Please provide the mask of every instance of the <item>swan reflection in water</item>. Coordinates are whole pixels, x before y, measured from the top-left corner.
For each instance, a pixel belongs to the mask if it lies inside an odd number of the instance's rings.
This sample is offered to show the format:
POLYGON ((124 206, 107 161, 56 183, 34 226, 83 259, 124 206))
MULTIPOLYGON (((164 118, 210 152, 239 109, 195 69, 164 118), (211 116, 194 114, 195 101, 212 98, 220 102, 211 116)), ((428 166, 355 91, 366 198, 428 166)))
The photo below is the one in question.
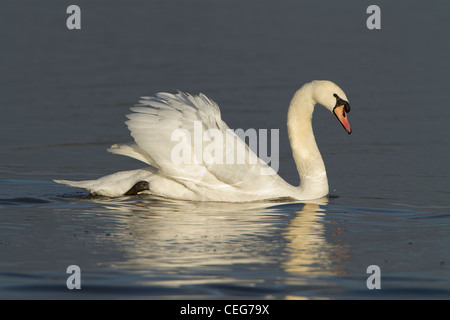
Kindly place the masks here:
POLYGON ((115 217, 119 229, 112 238, 123 252, 124 259, 113 264, 114 268, 126 271, 138 272, 142 275, 151 274, 164 274, 183 275, 167 281, 159 282, 152 276, 151 284, 175 286, 206 283, 239 283, 245 285, 254 285, 259 282, 263 282, 266 276, 273 277, 275 273, 282 273, 281 278, 288 284, 303 283, 310 277, 335 274, 340 272, 333 265, 333 259, 342 255, 342 248, 327 241, 325 223, 327 198, 311 202, 274 202, 218 203, 182 201, 142 197, 136 198, 108 199, 104 198, 95 200, 107 210, 105 214, 115 217))
MULTIPOLYGON (((291 219, 284 233, 284 236, 289 244, 286 249, 287 253, 287 258, 283 263, 284 270, 290 274, 297 275, 308 275, 321 276, 345 273, 341 268, 340 262, 348 257, 348 253, 347 246, 340 243, 338 238, 332 243, 326 239, 325 216, 327 211, 320 207, 319 203, 305 203, 301 210, 297 211, 293 219, 291 219)), ((337 228, 332 237, 336 238, 340 235, 340 228, 337 228)), ((326 200, 320 204, 327 204, 326 200)))

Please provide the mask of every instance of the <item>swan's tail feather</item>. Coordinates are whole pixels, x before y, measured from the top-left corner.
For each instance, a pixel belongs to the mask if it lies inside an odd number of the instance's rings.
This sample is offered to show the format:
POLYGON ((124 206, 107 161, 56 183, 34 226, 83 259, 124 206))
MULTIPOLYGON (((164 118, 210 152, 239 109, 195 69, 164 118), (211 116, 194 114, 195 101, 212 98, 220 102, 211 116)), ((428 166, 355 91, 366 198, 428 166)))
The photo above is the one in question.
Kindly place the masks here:
POLYGON ((94 195, 100 194, 95 191, 95 184, 96 180, 75 181, 67 180, 60 180, 54 179, 53 181, 57 183, 66 185, 70 187, 83 189, 94 195))
POLYGON ((108 175, 95 180, 74 181, 68 180, 54 180, 55 182, 76 188, 84 189, 93 195, 99 195, 111 197, 117 197, 125 195, 137 194, 142 192, 149 191, 149 182, 155 170, 150 167, 149 168, 127 171, 123 171, 108 175))

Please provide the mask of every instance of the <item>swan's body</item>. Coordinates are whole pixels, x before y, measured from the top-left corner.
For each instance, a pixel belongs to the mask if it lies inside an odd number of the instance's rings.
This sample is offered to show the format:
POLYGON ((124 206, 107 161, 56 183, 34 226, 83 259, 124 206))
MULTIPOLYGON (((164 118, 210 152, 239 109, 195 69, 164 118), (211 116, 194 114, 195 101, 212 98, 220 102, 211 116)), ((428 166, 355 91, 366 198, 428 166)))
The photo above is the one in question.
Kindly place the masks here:
POLYGON ((318 199, 328 194, 328 184, 325 166, 315 140, 312 128, 312 116, 314 107, 318 102, 334 113, 348 132, 351 133, 346 114, 350 110, 345 93, 335 84, 329 81, 314 81, 306 84, 296 92, 289 106, 287 125, 293 154, 300 177, 300 186, 293 186, 287 183, 264 162, 222 121, 217 104, 203 95, 193 96, 179 92, 178 94, 160 93, 153 97, 143 97, 140 104, 131 109, 134 113, 130 114, 126 123, 134 139, 132 143, 112 146, 108 151, 138 159, 150 165, 143 169, 115 173, 96 180, 80 181, 54 180, 57 182, 84 189, 93 194, 114 197, 143 192, 169 198, 200 201, 221 201, 234 202, 253 201, 286 197, 301 200, 318 199), (240 148, 245 151, 244 157, 233 163, 206 163, 195 158, 195 152, 191 161, 185 162, 174 161, 173 150, 182 143, 194 150, 193 141, 185 137, 195 135, 195 123, 200 123, 204 130, 213 129, 222 134, 225 153, 240 148), (173 133, 177 130, 187 136, 179 139, 174 139, 173 133))

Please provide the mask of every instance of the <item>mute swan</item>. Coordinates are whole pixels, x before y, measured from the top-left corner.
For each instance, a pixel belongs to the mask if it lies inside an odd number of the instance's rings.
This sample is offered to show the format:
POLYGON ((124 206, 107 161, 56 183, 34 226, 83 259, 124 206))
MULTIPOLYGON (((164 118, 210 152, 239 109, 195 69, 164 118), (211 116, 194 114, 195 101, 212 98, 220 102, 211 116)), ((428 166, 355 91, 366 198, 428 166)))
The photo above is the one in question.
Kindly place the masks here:
POLYGON ((204 95, 194 96, 180 92, 176 94, 159 93, 154 97, 142 97, 139 104, 130 109, 135 112, 126 116, 130 119, 126 123, 135 142, 113 145, 108 151, 117 154, 125 155, 142 161, 151 166, 142 169, 118 172, 95 180, 80 181, 54 180, 56 182, 87 190, 92 194, 113 197, 146 193, 169 198, 186 200, 207 201, 241 202, 280 198, 291 198, 297 200, 311 200, 326 196, 329 190, 325 166, 315 140, 312 127, 312 115, 316 103, 323 105, 335 115, 347 132, 351 133, 347 115, 350 110, 348 100, 344 92, 333 82, 325 80, 316 80, 302 86, 294 95, 289 106, 287 120, 288 133, 293 155, 300 178, 300 186, 292 186, 285 181, 267 164, 256 156, 254 152, 222 121, 218 105, 204 95), (195 134, 195 122, 203 129, 213 129, 225 136, 223 148, 228 155, 239 148, 245 151, 245 161, 241 158, 233 163, 219 163, 200 161, 194 156, 190 162, 173 161, 173 149, 181 143, 182 147, 197 148, 189 138, 190 134, 195 134), (181 134, 182 142, 173 138, 177 129, 181 134))

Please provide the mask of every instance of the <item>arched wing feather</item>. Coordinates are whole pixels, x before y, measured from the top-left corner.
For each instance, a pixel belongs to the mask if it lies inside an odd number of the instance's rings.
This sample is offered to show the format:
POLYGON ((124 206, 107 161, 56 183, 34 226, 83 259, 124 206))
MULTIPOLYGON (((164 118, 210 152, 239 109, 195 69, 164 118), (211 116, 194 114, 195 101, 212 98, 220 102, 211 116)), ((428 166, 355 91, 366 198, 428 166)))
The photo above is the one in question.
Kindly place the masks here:
POLYGON ((154 97, 142 97, 139 104, 130 109, 134 112, 128 115, 127 125, 136 143, 120 146, 109 150, 115 153, 128 155, 148 163, 158 169, 160 174, 178 181, 182 181, 194 188, 229 187, 250 186, 255 184, 255 179, 261 179, 261 171, 270 172, 271 168, 261 160, 255 154, 226 124, 221 118, 220 111, 218 105, 204 95, 193 96, 182 92, 176 94, 166 93, 159 93, 154 97), (208 161, 205 157, 205 148, 208 148, 208 144, 213 151, 207 154, 213 154, 220 149, 222 154, 218 161, 208 161), (181 150, 192 153, 188 161, 179 161, 173 158, 181 155, 176 150, 181 150), (218 150, 211 147, 217 139, 221 140, 221 145, 217 142, 218 150))

